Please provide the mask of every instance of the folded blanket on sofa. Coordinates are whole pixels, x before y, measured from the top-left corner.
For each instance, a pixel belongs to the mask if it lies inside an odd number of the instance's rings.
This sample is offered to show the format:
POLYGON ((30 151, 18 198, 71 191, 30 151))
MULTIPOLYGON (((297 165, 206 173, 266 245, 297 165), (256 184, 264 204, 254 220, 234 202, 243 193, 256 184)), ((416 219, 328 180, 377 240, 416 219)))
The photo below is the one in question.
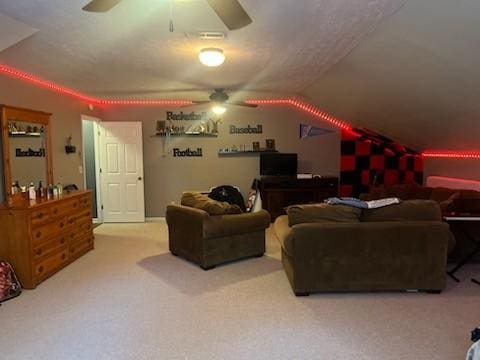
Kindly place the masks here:
POLYGON ((400 203, 401 201, 399 198, 395 197, 381 199, 368 201, 364 201, 357 198, 347 197, 340 198, 336 197, 332 197, 325 200, 326 203, 332 205, 346 205, 358 208, 366 209, 370 209, 377 208, 400 203))

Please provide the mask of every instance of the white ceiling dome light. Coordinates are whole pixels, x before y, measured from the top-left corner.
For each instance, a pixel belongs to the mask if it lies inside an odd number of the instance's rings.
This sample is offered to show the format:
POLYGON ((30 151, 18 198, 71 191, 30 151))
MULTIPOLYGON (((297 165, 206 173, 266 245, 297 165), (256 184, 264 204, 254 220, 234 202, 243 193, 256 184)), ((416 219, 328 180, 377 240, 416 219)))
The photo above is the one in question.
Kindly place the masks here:
POLYGON ((222 49, 218 48, 202 48, 198 56, 201 63, 206 66, 213 67, 219 66, 223 64, 225 60, 225 56, 222 49))
POLYGON ((227 108, 219 104, 212 106, 212 111, 217 115, 221 115, 225 113, 227 108))

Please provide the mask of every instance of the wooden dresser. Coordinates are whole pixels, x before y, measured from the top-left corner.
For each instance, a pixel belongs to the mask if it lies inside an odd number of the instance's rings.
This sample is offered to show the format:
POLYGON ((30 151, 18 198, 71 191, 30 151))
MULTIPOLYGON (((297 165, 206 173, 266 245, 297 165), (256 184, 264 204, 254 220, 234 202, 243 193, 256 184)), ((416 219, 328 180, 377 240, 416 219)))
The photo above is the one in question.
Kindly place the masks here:
POLYGON ((0 258, 8 261, 12 264, 23 287, 29 289, 35 288, 38 284, 81 256, 94 248, 94 241, 91 208, 91 191, 73 191, 56 198, 29 201, 16 199, 13 203, 0 205, 0 258))

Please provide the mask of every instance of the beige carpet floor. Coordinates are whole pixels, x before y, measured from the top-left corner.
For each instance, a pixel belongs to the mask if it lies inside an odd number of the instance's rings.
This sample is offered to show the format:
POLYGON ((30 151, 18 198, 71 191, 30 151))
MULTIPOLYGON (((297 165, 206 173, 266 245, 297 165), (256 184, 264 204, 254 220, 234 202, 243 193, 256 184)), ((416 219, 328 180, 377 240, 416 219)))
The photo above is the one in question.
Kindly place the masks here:
POLYGON ((165 223, 105 224, 96 229, 96 249, 43 283, 34 291, 27 291, 0 307, 0 359, 42 360, 155 359, 372 359, 444 360, 464 359, 468 347, 470 330, 480 325, 480 287, 470 282, 469 278, 476 273, 480 276, 480 268, 472 264, 458 274, 464 281, 458 284, 448 280, 448 289, 439 295, 403 293, 319 294, 301 298, 294 297, 279 260, 279 247, 269 229, 267 256, 233 263, 206 272, 194 265, 169 254, 165 223))

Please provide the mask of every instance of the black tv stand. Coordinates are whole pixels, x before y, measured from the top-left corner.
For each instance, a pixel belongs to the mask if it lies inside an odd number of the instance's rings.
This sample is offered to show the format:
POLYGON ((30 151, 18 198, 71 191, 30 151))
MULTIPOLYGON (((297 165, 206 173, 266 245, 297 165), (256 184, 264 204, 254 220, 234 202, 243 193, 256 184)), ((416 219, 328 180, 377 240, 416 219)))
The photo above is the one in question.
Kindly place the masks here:
POLYGON ((338 178, 330 176, 309 178, 307 179, 299 179, 295 176, 262 176, 259 180, 259 188, 262 200, 262 207, 270 213, 272 222, 279 216, 285 213, 284 208, 290 205, 310 203, 319 203, 329 197, 338 196, 338 178))

